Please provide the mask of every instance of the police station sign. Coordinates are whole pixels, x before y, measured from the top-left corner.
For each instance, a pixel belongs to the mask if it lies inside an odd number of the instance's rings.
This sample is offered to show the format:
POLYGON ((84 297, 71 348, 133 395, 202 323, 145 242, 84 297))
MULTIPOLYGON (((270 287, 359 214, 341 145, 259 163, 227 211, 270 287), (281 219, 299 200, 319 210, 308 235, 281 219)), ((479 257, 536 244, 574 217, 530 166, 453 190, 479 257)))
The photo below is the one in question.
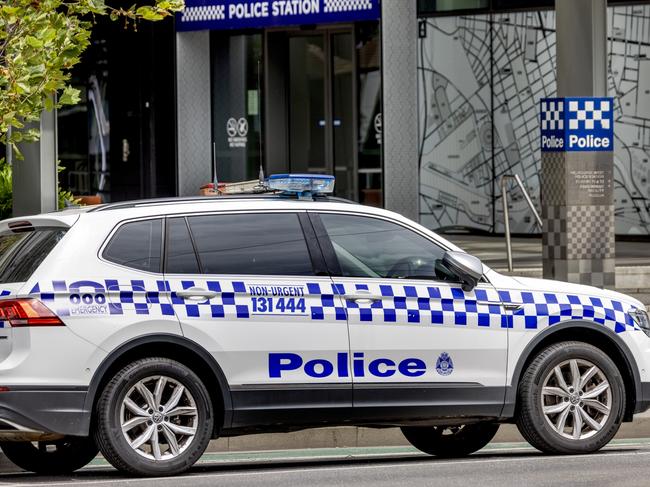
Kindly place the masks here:
POLYGON ((177 15, 177 30, 185 31, 194 30, 245 29, 307 24, 314 24, 368 20, 377 20, 380 16, 380 0, 186 0, 184 10, 177 15))
POLYGON ((574 97, 568 98, 545 98, 541 100, 541 152, 603 151, 613 151, 614 138, 613 125, 613 99, 606 97, 598 98, 574 97))

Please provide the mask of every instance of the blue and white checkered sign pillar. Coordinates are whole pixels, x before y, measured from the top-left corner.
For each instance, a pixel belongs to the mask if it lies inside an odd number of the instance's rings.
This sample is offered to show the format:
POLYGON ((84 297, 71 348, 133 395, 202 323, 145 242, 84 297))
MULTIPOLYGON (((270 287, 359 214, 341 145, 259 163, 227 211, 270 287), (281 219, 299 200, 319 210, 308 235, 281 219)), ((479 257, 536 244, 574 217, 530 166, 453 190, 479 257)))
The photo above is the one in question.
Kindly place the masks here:
POLYGON ((613 121, 614 106, 612 98, 573 98, 547 98, 541 100, 541 131, 540 142, 542 154, 541 194, 543 227, 543 255, 544 277, 600 287, 613 287, 615 282, 614 212, 613 197, 613 150, 614 142, 613 121))

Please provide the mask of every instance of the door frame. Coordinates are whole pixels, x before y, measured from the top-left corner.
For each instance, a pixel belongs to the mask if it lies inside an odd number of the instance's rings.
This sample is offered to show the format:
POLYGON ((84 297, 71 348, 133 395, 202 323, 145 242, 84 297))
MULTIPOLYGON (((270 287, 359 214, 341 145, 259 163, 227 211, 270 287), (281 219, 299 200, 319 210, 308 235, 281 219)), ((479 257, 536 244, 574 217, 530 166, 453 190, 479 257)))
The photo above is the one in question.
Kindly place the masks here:
POLYGON ((333 81, 332 35, 348 33, 351 37, 352 57, 352 141, 350 166, 350 190, 353 200, 358 201, 358 152, 356 144, 358 140, 358 58, 356 48, 356 30, 354 24, 338 24, 334 25, 322 25, 307 29, 303 28, 273 28, 264 30, 264 91, 273 96, 266 96, 264 102, 264 156, 267 172, 291 172, 289 120, 289 103, 290 95, 288 85, 289 68, 288 53, 288 42, 291 37, 323 36, 324 53, 326 61, 324 76, 325 154, 325 162, 328 174, 335 175, 334 158, 333 81), (284 51, 282 56, 277 54, 278 47, 284 51))

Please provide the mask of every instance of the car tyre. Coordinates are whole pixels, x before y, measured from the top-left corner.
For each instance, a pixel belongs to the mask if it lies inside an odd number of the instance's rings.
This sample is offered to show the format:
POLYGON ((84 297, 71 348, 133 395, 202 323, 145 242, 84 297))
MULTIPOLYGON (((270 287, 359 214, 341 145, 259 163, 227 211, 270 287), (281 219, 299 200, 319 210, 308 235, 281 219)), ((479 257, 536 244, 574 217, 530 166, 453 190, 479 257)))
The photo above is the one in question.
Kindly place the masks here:
POLYGON ((552 345, 540 352, 527 368, 519 383, 516 423, 523 437, 533 446, 543 452, 555 454, 578 454, 595 452, 605 446, 617 433, 624 415, 626 398, 623 378, 614 362, 601 350, 587 343, 571 341, 552 345))
POLYGON ((97 403, 95 437, 101 452, 114 467, 125 473, 141 476, 165 476, 178 474, 190 468, 203 454, 212 436, 214 421, 212 406, 208 392, 199 377, 183 364, 166 358, 145 358, 131 363, 118 372, 105 387, 97 403))
POLYGON ((86 437, 66 437, 60 440, 50 441, 28 442, 14 442, 8 441, 0 442, 0 447, 10 461, 22 469, 39 474, 56 475, 68 474, 85 466, 93 460, 99 451, 92 438, 86 437))
POLYGON ((493 423, 483 422, 464 425, 452 426, 412 427, 402 427, 401 429, 405 437, 414 447, 427 454, 449 458, 467 456, 485 447, 495 436, 499 428, 499 423, 493 423))

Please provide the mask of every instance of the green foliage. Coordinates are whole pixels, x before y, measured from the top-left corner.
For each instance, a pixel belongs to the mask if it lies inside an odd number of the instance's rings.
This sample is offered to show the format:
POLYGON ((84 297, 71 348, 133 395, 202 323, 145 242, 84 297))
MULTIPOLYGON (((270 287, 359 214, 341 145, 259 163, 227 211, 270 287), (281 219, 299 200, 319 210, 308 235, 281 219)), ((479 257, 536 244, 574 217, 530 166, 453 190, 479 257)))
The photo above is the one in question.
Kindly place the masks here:
MULTIPOLYGON (((12 168, 7 162, 0 162, 0 220, 12 217, 13 202, 12 181, 12 168)), ((62 209, 66 207, 81 204, 80 200, 71 193, 60 188, 58 190, 58 208, 62 209)), ((57 166, 58 173, 66 169, 61 166, 57 166)))
POLYGON ((69 191, 64 190, 59 187, 58 192, 58 209, 63 209, 69 206, 77 206, 81 204, 81 199, 75 198, 73 194, 69 191))
MULTIPOLYGON (((72 206, 81 204, 81 199, 75 198, 72 192, 64 190, 60 187, 58 189, 58 209, 63 209, 68 206, 72 206)), ((64 171, 66 167, 61 166, 59 161, 57 161, 57 173, 60 173, 64 171)))
POLYGON ((15 145, 20 142, 38 140, 38 130, 25 128, 27 123, 38 121, 42 110, 79 103, 79 92, 67 84, 70 77, 70 69, 79 62, 81 54, 88 47, 94 19, 98 16, 108 16, 114 20, 121 19, 137 28, 137 23, 142 20, 153 21, 162 19, 183 8, 184 0, 155 0, 154 5, 134 6, 127 9, 110 7, 101 0, 0 0, 0 144, 10 145, 19 160, 22 156, 15 145))
POLYGON ((0 163, 0 220, 11 217, 13 200, 12 195, 12 173, 11 166, 6 163, 0 163))

